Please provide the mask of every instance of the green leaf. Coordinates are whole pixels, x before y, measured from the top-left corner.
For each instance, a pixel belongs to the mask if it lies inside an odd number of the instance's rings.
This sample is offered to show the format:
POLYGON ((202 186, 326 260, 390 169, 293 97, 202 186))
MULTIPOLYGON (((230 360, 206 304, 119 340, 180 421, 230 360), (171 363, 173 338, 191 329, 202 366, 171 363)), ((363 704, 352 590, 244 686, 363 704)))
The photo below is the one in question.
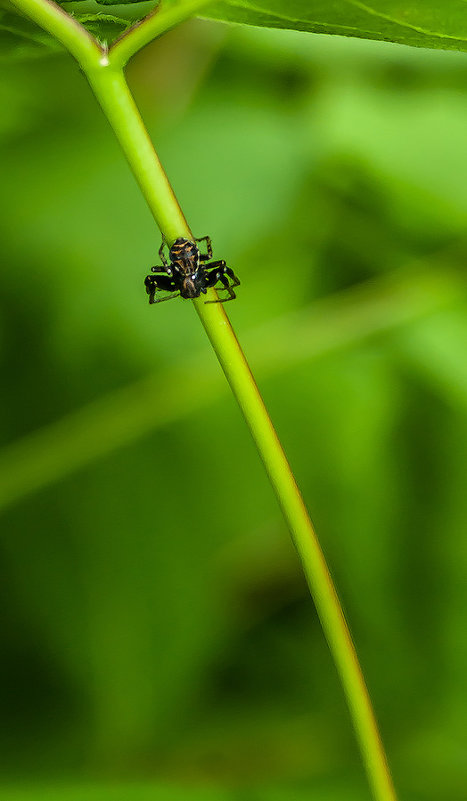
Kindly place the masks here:
MULTIPOLYGON (((401 43, 414 46, 440 49, 467 50, 467 0, 445 0, 443 4, 430 0, 414 0, 405 4, 397 0, 372 0, 368 3, 357 0, 235 0, 219 0, 206 8, 205 16, 225 21, 264 27, 291 29, 316 33, 340 35, 401 43)), ((119 4, 111 0, 61 0, 62 7, 82 23, 98 40, 110 43, 130 25, 144 18, 157 4, 154 0, 120 0, 119 4)), ((50 49, 59 50, 51 38, 31 23, 19 16, 7 0, 0 4, 0 44, 2 57, 37 55, 50 49)), ((176 3, 178 0, 163 0, 167 3, 176 3)))
MULTIPOLYGON (((109 16, 118 21, 118 24, 126 26, 144 18, 157 4, 151 0, 129 0, 116 3, 112 0, 74 0, 70 2, 63 0, 60 4, 64 10, 71 14, 78 19, 81 17, 92 17, 96 20, 103 19, 109 16)), ((85 24, 88 20, 80 20, 85 24)))
POLYGON ((416 46, 443 49, 467 50, 467 3, 463 0, 445 0, 441 3, 430 0, 414 0, 404 4, 397 0, 371 0, 365 3, 358 0, 252 0, 225 0, 208 7, 205 14, 217 19, 259 26, 292 29, 317 33, 332 34, 395 42, 416 46))

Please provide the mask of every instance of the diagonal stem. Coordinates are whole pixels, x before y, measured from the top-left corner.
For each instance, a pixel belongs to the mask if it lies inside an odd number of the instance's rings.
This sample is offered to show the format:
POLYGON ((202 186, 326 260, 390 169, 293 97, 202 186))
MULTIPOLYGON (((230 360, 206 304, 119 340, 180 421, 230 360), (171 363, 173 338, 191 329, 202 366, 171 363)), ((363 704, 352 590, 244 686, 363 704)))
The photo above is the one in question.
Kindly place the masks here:
POLYGON ((306 579, 344 690, 370 785, 376 801, 396 801, 396 796, 373 709, 354 645, 328 568, 316 534, 289 464, 247 362, 223 308, 216 304, 205 304, 198 299, 195 306, 252 435, 287 523, 302 564, 306 579))
MULTIPOLYGON (((246 360, 221 304, 205 304, 198 298, 194 304, 251 432, 292 535, 332 654, 344 689, 370 784, 376 801, 397 801, 371 703, 355 649, 327 566, 316 535, 289 465, 246 360)), ((120 69, 129 57, 148 41, 143 24, 135 28, 115 46, 113 58, 77 23, 49 0, 12 0, 20 10, 56 37, 77 59, 87 76, 91 86, 119 141, 156 221, 169 244, 179 236, 193 237, 155 151, 120 69)), ((157 33, 157 25, 150 20, 152 39, 157 33)), ((215 298, 214 290, 210 290, 211 300, 215 298)))
MULTIPOLYGON (((244 355, 221 304, 207 304, 196 298, 194 305, 219 360, 253 437, 290 530, 344 689, 370 784, 376 801, 397 801, 373 710, 356 652, 328 569, 315 532, 283 450, 244 355)), ((102 68, 87 77, 121 145, 158 225, 169 243, 179 236, 193 237, 155 152, 122 73, 102 68)))
POLYGON ((155 10, 142 20, 123 33, 112 45, 109 50, 109 62, 116 69, 123 69, 133 55, 163 33, 198 13, 201 9, 209 4, 213 0, 183 0, 175 4, 167 5, 163 2, 157 6, 155 10))
POLYGON ((179 236, 191 237, 190 230, 154 148, 126 82, 123 72, 115 70, 110 65, 87 71, 86 75, 100 105, 108 119, 130 165, 135 177, 159 227, 168 242, 172 242, 179 236))
MULTIPOLYGON (((17 503, 29 494, 60 480, 96 460, 160 427, 194 413, 206 415, 205 405, 215 402, 227 388, 209 357, 209 349, 196 354, 191 353, 187 359, 102 396, 4 447, 0 452, 0 513, 11 504, 17 503), (183 387, 190 384, 190 402, 187 406, 183 387)), ((443 270, 412 271, 405 268, 403 274, 388 276, 314 303, 301 312, 277 318, 249 334, 249 345, 263 378, 292 368, 306 359, 309 366, 316 360, 391 330, 397 329, 446 308, 454 307, 466 297, 463 279, 443 266, 443 270)), ((467 399, 467 382, 463 391, 458 370, 457 381, 464 406, 467 399)))

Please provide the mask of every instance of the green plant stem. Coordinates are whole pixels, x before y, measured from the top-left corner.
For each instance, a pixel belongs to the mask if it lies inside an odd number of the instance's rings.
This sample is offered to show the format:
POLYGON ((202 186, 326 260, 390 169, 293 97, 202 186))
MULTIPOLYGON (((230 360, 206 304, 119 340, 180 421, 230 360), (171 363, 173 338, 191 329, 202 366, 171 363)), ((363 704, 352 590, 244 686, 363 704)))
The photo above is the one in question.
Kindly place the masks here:
POLYGON ((208 5, 213 0, 185 0, 174 5, 165 5, 164 2, 143 20, 134 26, 115 41, 109 50, 109 63, 116 69, 122 69, 134 54, 163 33, 193 16, 204 7, 208 5))
MULTIPOLYGON (((5 446, 0 452, 0 512, 32 493, 68 476, 81 468, 171 422, 177 422, 187 416, 200 414, 206 416, 206 406, 215 402, 228 388, 210 356, 209 348, 196 354, 191 351, 188 357, 138 381, 104 395, 91 402, 5 446), (190 404, 186 403, 186 386, 190 386, 190 404)), ((462 280, 443 266, 443 270, 410 273, 405 267, 403 275, 385 277, 315 302, 301 312, 274 319, 248 335, 248 344, 263 378, 290 370, 305 360, 310 366, 315 360, 354 346, 370 337, 401 328, 443 309, 457 307, 465 299, 465 286, 462 280)), ((457 398, 464 409, 467 404, 467 373, 443 355, 442 365, 434 364, 434 375, 449 373, 451 380, 444 383, 449 387, 455 385, 457 398), (456 377, 452 382, 452 371, 456 377)), ((430 370, 434 362, 430 357, 430 370)))
POLYGON ((113 69, 110 65, 87 71, 87 77, 101 107, 106 115, 131 167, 133 173, 160 229, 168 242, 173 242, 178 236, 191 237, 191 233, 184 216, 177 202, 170 184, 162 167, 129 89, 122 71, 113 69))
POLYGON ((329 571, 316 534, 290 467, 247 362, 223 309, 218 305, 206 305, 198 298, 196 308, 228 381, 242 411, 265 467, 291 533, 329 646, 344 689, 369 781, 377 801, 395 801, 396 797, 373 710, 355 648, 329 571))
MULTIPOLYGON (((376 801, 395 801, 396 797, 369 697, 353 643, 328 569, 311 522, 284 453, 246 360, 221 304, 205 304, 200 298, 194 301, 196 309, 244 415, 292 534, 331 651, 345 692, 371 787, 376 801)), ((87 75, 91 86, 115 133, 159 227, 169 243, 179 236, 193 237, 156 154, 126 83, 123 73, 111 66, 105 52, 88 35, 82 27, 63 17, 63 11, 47 0, 14 0, 16 6, 59 39, 77 59, 87 75)), ((137 36, 138 28, 127 36, 137 36)))
MULTIPOLYGON (((311 522, 283 450, 243 353, 221 304, 207 304, 200 298, 193 302, 244 416, 264 464, 294 540, 316 607, 346 695, 370 783, 377 801, 395 801, 396 797, 371 704, 357 656, 333 583, 311 522)), ((160 164, 122 74, 107 68, 87 76, 111 124, 162 232, 169 243, 179 236, 193 237, 160 164)))

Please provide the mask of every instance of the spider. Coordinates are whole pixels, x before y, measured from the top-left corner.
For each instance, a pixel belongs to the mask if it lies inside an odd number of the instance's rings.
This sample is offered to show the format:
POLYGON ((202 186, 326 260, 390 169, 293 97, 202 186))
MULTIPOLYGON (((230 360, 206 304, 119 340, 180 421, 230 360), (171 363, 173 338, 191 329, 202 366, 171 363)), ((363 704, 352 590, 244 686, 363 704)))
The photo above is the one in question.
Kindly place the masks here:
POLYGON ((212 249, 211 240, 207 235, 193 241, 183 238, 177 238, 169 250, 169 264, 164 254, 165 239, 158 252, 163 265, 151 267, 151 272, 158 275, 148 275, 145 279, 145 285, 150 304, 166 301, 179 295, 183 298, 190 299, 199 297, 201 293, 206 294, 207 288, 214 287, 219 281, 228 293, 228 297, 212 301, 204 301, 208 303, 225 302, 235 299, 236 295, 233 288, 240 284, 239 280, 223 260, 212 261, 212 249), (206 243, 207 253, 201 253, 196 243, 202 241, 206 243), (170 292, 166 297, 159 297, 158 292, 170 292))

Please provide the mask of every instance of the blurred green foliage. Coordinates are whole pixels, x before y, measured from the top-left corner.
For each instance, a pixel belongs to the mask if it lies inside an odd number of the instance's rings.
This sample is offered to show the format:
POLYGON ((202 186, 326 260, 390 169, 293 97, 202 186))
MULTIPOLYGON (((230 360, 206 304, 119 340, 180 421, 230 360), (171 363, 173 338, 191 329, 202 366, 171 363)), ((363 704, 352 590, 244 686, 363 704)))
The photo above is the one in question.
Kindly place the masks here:
MULTIPOLYGON (((225 392, 189 302, 175 301, 150 309, 142 281, 156 259, 160 236, 85 81, 71 59, 56 57, 4 67, 0 81, 1 212, 0 345, 2 368, 0 473, 18 478, 2 510, 2 723, 0 757, 5 801, 52 799, 258 801, 358 801, 369 798, 342 693, 280 513, 234 402, 225 392)), ((462 54, 420 51, 385 44, 194 23, 173 32, 138 56, 129 72, 130 82, 191 226, 198 235, 211 234, 216 255, 226 258, 242 279, 238 300, 227 307, 241 340, 251 341, 253 371, 263 374, 262 389, 321 537, 353 631, 402 798, 459 801, 467 792, 466 492, 467 397, 465 260, 467 251, 466 60, 462 54)))

